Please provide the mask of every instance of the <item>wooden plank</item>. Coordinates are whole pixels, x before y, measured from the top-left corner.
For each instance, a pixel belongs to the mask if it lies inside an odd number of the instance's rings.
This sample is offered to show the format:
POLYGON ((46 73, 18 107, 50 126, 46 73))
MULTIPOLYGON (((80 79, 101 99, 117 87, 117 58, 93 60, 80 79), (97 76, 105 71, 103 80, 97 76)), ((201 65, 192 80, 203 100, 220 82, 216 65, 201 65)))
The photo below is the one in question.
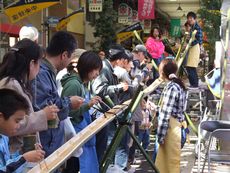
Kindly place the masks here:
POLYGON ((118 115, 122 113, 128 106, 130 102, 130 100, 120 105, 118 105, 104 114, 106 115, 98 118, 80 132, 74 137, 72 138, 63 145, 48 157, 44 160, 31 169, 28 173, 48 173, 53 171, 60 166, 70 157, 73 152, 77 150, 94 135, 98 132, 105 126, 115 119, 116 115, 118 115))
MULTIPOLYGON (((129 100, 123 103, 124 104, 114 106, 111 110, 107 111, 104 115, 98 118, 80 132, 74 137, 72 138, 64 144, 48 157, 44 160, 31 169, 28 173, 49 173, 55 170, 63 164, 67 159, 71 157, 72 153, 77 150, 85 143, 94 135, 98 132, 104 127, 116 118, 117 115, 119 115, 125 111, 128 107, 131 101, 132 100, 129 100)), ((147 95, 154 91, 163 81, 164 80, 158 79, 157 79, 148 87, 143 91, 141 93, 141 98, 144 94, 145 96, 147 95)))

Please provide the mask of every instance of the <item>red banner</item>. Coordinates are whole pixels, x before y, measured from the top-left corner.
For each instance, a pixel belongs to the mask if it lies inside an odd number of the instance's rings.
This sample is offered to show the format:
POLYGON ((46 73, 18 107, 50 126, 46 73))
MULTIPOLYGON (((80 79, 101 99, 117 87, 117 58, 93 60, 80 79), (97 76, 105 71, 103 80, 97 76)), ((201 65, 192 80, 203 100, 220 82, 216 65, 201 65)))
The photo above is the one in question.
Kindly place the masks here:
POLYGON ((138 0, 138 17, 140 20, 145 19, 154 19, 155 17, 155 0, 138 0))

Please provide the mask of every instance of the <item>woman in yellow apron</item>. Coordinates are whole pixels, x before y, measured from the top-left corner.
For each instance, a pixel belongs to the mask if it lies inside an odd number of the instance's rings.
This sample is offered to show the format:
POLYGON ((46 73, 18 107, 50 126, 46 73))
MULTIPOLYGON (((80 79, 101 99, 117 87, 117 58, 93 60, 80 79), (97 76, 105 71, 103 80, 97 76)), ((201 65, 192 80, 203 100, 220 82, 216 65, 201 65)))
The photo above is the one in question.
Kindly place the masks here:
POLYGON ((183 112, 184 112, 185 98, 185 87, 182 81, 175 75, 178 69, 178 68, 174 60, 169 59, 165 59, 160 63, 159 69, 160 77, 167 81, 167 84, 164 89, 161 98, 159 111, 158 124, 157 135, 159 146, 159 148, 156 159, 156 165, 160 172, 161 173, 180 173, 180 166, 181 144, 181 131, 182 125, 185 121, 184 120, 185 118, 183 112))

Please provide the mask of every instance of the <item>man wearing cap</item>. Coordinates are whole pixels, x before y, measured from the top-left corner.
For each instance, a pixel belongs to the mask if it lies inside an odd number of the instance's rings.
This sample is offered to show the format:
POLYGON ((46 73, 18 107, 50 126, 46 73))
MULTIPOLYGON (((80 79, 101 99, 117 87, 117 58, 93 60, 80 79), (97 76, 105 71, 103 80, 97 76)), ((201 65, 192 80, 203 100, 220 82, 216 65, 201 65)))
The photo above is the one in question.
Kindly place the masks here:
MULTIPOLYGON (((103 60, 103 69, 101 70, 101 74, 96 78, 92 85, 92 87, 93 93, 101 97, 104 102, 107 102, 105 98, 108 95, 114 104, 115 105, 120 104, 119 96, 121 92, 128 90, 128 84, 126 83, 119 83, 118 79, 114 72, 114 68, 118 63, 119 60, 124 56, 125 56, 125 50, 122 46, 118 45, 113 45, 109 50, 109 58, 103 60)), ((96 144, 97 154, 99 162, 101 161, 105 150, 107 146, 108 137, 109 133, 114 133, 109 129, 115 128, 113 123, 111 123, 99 132, 96 137, 96 144)), ((103 105, 100 105, 101 112, 104 113, 109 109, 103 105)))
POLYGON ((134 58, 133 63, 134 67, 131 71, 131 75, 133 79, 134 77, 134 82, 133 82, 135 85, 135 82, 138 83, 141 81, 142 81, 147 78, 150 74, 149 73, 150 71, 148 67, 147 68, 146 59, 148 57, 148 53, 146 47, 143 45, 139 45, 141 44, 137 45, 136 46, 133 50, 133 54, 134 58))

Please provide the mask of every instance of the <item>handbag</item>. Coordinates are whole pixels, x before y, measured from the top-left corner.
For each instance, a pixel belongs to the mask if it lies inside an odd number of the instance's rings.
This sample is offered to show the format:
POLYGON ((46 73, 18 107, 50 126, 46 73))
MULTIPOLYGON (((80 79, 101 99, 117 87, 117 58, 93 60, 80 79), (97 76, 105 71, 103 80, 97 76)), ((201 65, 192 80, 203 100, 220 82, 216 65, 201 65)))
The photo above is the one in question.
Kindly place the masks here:
MULTIPOLYGON (((63 119, 64 124, 64 128, 65 140, 66 141, 70 140, 72 137, 76 136, 76 132, 74 128, 70 119, 70 117, 67 117, 64 121, 63 119)), ((82 147, 81 147, 72 154, 72 157, 80 157, 80 156, 83 152, 83 151, 82 147)))

